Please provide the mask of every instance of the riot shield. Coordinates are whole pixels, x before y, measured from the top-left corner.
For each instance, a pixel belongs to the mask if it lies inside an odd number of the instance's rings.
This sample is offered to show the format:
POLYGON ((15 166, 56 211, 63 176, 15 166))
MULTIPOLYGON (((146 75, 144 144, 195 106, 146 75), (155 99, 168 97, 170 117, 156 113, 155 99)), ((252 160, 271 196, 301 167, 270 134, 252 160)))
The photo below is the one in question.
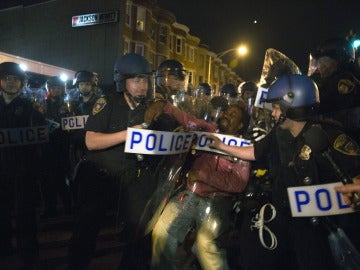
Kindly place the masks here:
POLYGON ((139 228, 145 228, 144 235, 150 233, 158 220, 161 214, 169 200, 176 192, 184 187, 183 177, 187 170, 187 166, 191 163, 187 153, 177 155, 169 156, 164 156, 161 161, 160 161, 155 173, 155 177, 158 182, 157 186, 152 196, 148 201, 144 210, 141 217, 140 224, 139 228))
POLYGON ((284 75, 295 74, 301 74, 299 67, 289 58, 284 54, 277 50, 272 48, 266 49, 265 55, 264 62, 260 79, 260 85, 265 88, 268 88, 275 80, 284 75))
POLYGON ((263 93, 267 91, 268 88, 275 80, 284 75, 297 74, 301 74, 299 67, 288 57, 284 54, 277 50, 272 48, 266 49, 262 71, 259 83, 260 87, 258 91, 254 106, 248 109, 250 116, 249 129, 248 127, 249 138, 253 141, 258 141, 262 139, 271 129, 275 125, 272 122, 270 110, 272 110, 270 106, 268 107, 266 103, 263 99, 263 93))
POLYGON ((196 90, 189 94, 185 94, 179 101, 177 105, 177 107, 178 107, 184 111, 200 119, 202 119, 206 120, 208 114, 210 113, 211 109, 211 105, 209 99, 206 98, 202 91, 196 91, 199 89, 196 89, 196 90))

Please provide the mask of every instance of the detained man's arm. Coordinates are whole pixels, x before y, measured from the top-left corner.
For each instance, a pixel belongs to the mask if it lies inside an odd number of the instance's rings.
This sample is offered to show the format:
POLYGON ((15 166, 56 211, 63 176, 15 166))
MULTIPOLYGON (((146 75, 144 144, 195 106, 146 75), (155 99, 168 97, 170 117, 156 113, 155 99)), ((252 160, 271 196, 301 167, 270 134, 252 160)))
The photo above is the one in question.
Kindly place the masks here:
POLYGON ((237 146, 230 146, 225 144, 217 137, 213 135, 208 136, 209 139, 212 139, 212 141, 209 145, 209 147, 217 149, 227 153, 232 156, 234 156, 244 160, 254 161, 255 159, 254 147, 252 146, 245 146, 241 147, 237 146))
MULTIPOLYGON (((104 133, 100 132, 88 131, 86 132, 85 141, 86 147, 90 150, 99 150, 106 149, 115 145, 123 143, 126 141, 127 131, 128 130, 123 130, 118 132, 112 133, 104 133)), ((137 126, 133 126, 133 128, 142 128, 141 125, 135 125, 137 126)))

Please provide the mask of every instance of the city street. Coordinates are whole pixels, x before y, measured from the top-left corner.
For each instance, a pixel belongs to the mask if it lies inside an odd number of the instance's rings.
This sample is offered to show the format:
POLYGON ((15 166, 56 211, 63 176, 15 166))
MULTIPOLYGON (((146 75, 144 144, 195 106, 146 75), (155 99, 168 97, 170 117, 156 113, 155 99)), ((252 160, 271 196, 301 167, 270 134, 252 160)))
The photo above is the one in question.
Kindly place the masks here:
MULTIPOLYGON (((40 220, 39 225, 40 255, 41 261, 46 270, 66 270, 66 259, 68 242, 71 236, 72 218, 63 215, 62 217, 40 220)), ((115 225, 115 217, 110 213, 107 218, 106 223, 107 225, 102 229, 98 238, 96 253, 89 270, 113 270, 117 269, 121 258, 121 251, 122 245, 121 240, 118 240, 115 225)), ((1 270, 16 270, 19 266, 18 260, 16 255, 0 258, 1 270)))

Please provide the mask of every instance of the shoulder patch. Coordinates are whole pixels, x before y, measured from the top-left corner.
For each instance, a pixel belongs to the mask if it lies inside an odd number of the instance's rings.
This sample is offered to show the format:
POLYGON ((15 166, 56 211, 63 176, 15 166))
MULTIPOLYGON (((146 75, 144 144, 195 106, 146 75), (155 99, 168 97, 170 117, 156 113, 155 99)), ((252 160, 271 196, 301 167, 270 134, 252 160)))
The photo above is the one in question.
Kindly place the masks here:
POLYGON ((360 156, 360 150, 358 144, 351 138, 345 134, 340 134, 335 140, 333 144, 333 148, 337 151, 343 154, 351 156, 360 156))
POLYGON ((105 98, 99 98, 95 103, 92 109, 92 115, 94 115, 98 113, 106 106, 107 102, 105 98))
POLYGON ((345 94, 343 95, 350 94, 352 92, 355 87, 355 83, 349 79, 342 79, 338 81, 338 93, 341 94, 345 94))

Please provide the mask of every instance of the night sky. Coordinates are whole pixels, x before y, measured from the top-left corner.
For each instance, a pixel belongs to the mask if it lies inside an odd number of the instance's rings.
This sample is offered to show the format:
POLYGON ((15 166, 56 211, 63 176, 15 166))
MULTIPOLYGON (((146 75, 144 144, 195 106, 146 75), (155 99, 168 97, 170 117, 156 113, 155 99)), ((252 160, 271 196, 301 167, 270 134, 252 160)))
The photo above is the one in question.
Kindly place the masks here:
MULTIPOLYGON (((250 51, 247 57, 239 60, 239 65, 236 71, 244 80, 259 80, 266 49, 271 48, 277 49, 286 55, 296 63, 304 74, 307 73, 309 57, 309 52, 324 40, 335 37, 345 37, 351 29, 360 36, 360 0, 272 0, 249 0, 245 1, 235 0, 212 1, 208 0, 158 0, 159 6, 172 12, 177 17, 177 22, 188 26, 191 34, 200 38, 202 43, 209 45, 209 49, 217 53, 237 46, 241 43, 246 43, 250 51)), ((223 57, 224 62, 228 62, 237 55, 234 52, 223 57)))
MULTIPOLYGON (((324 40, 335 37, 344 37, 352 30, 360 36, 360 0, 244 0, 157 0, 159 7, 168 10, 174 14, 178 23, 188 26, 191 34, 200 38, 202 43, 207 44, 210 50, 216 53, 237 47, 242 43, 248 44, 249 52, 246 58, 239 59, 239 64, 235 71, 246 80, 259 80, 266 49, 273 48, 278 50, 285 54, 297 64, 303 73, 307 74, 309 52, 324 40)), ((0 0, 0 8, 12 3, 23 4, 41 2, 41 0, 0 0)), ((230 53, 223 57, 224 62, 228 63, 232 58, 236 57, 235 53, 230 53)))

